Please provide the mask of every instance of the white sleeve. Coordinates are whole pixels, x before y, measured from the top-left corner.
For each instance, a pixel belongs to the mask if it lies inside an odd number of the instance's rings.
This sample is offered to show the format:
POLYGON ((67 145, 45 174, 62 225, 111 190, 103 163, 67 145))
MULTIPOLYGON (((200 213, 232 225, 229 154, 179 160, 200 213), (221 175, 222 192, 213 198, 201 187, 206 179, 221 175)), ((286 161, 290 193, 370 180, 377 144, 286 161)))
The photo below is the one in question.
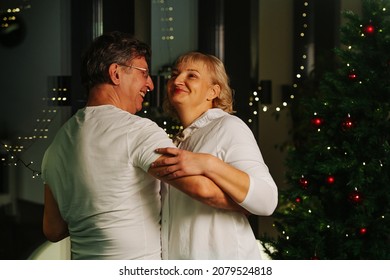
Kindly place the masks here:
POLYGON ((129 148, 129 153, 133 155, 128 157, 134 159, 133 164, 141 168, 147 173, 151 163, 155 161, 161 155, 155 152, 155 149, 159 148, 170 147, 176 147, 168 136, 166 132, 156 124, 149 120, 144 120, 140 128, 140 132, 136 139, 130 139, 135 137, 129 133, 128 138, 129 138, 128 142, 133 144, 129 148))
POLYGON ((273 213, 277 205, 278 201, 278 197, 277 188, 275 183, 272 179, 266 178, 254 178, 250 175, 250 186, 247 194, 243 202, 239 203, 240 207, 241 206, 250 212, 257 215, 269 216, 273 213))
POLYGON ((271 215, 276 208, 278 201, 278 192, 277 187, 271 175, 267 166, 264 161, 256 140, 248 126, 241 120, 236 117, 227 119, 220 127, 221 151, 221 157, 225 162, 230 164, 236 168, 246 172, 250 178, 250 184, 248 192, 243 202, 240 203, 241 206, 253 214, 267 216, 271 215))

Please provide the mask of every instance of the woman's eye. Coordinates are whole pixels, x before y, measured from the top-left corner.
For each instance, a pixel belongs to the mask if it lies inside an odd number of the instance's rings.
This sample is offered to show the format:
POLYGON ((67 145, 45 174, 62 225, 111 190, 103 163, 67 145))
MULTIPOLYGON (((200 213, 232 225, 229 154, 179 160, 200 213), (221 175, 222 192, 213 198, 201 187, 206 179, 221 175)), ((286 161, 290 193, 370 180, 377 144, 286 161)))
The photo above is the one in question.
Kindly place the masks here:
POLYGON ((195 74, 189 73, 188 76, 190 78, 196 78, 197 76, 195 74))

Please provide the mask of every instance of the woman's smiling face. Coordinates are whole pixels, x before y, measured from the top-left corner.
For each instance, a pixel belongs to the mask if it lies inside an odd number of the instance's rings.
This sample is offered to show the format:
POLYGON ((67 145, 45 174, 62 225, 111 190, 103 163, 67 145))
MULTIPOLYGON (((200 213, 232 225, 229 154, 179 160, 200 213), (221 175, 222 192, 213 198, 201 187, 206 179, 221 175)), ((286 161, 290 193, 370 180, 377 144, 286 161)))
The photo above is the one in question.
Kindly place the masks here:
POLYGON ((202 113, 211 108, 212 108, 212 101, 214 94, 212 90, 213 86, 209 71, 205 63, 198 61, 192 62, 188 61, 179 65, 172 71, 172 75, 167 84, 167 89, 169 101, 177 110, 179 106, 184 106, 189 109, 198 111, 202 113))

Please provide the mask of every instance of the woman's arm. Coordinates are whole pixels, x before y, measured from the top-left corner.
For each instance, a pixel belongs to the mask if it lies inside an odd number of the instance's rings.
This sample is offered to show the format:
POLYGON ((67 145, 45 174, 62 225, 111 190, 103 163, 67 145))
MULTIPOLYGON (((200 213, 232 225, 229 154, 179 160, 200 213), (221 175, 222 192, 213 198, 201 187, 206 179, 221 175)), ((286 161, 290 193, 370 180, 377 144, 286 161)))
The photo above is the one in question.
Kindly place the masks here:
MULTIPOLYGON (((232 198, 222 190, 209 178, 199 175, 193 175, 177 177, 175 176, 161 176, 162 172, 164 172, 165 166, 159 167, 155 166, 150 168, 148 172, 153 176, 166 183, 180 190, 188 195, 194 199, 199 201, 205 204, 213 207, 222 209, 242 212, 245 214, 251 214, 243 208, 231 199, 232 198)), ((156 161, 163 161, 168 157, 163 155, 156 161)))
POLYGON ((248 192, 250 184, 250 180, 248 174, 236 168, 209 154, 199 153, 195 153, 188 151, 175 148, 161 148, 156 150, 156 152, 167 156, 159 159, 152 164, 152 168, 159 168, 158 175, 161 179, 167 179, 169 180, 190 175, 203 175, 210 179, 232 198, 232 199, 238 203, 243 202, 248 192))
POLYGON ((271 215, 277 206, 277 188, 265 164, 258 162, 254 163, 253 166, 247 169, 249 173, 244 172, 237 168, 209 154, 195 153, 188 151, 175 148, 161 148, 156 151, 167 156, 160 158, 152 164, 152 169, 159 169, 156 172, 158 177, 163 180, 171 180, 177 178, 181 178, 192 175, 199 175, 204 176, 210 179, 225 193, 231 197, 235 202, 251 213, 258 215, 271 215))

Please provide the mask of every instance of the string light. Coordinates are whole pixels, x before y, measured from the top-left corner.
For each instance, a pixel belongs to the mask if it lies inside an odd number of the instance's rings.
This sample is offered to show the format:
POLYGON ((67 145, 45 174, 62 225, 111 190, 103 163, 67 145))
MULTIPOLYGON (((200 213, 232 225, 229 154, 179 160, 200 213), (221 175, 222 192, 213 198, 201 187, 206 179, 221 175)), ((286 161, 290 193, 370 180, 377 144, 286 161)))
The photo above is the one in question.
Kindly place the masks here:
MULTIPOLYGON (((27 163, 22 159, 22 155, 38 140, 44 140, 48 139, 49 127, 51 125, 58 114, 58 109, 50 107, 45 107, 40 113, 39 117, 35 118, 35 125, 29 134, 17 136, 16 140, 14 145, 0 141, 0 150, 2 151, 1 164, 11 166, 18 166, 16 165, 21 164, 26 168, 32 172, 32 178, 36 178, 40 176, 41 172, 33 167, 33 160, 27 163)), ((49 98, 42 98, 42 100, 46 105, 49 98)), ((63 89, 62 89, 62 91, 68 91, 63 89)))
MULTIPOLYGON (((309 74, 312 70, 310 66, 311 61, 310 60, 313 56, 313 46, 309 43, 310 38, 306 35, 311 27, 309 23, 310 21, 310 1, 302 1, 301 24, 302 29, 298 31, 298 36, 299 40, 306 40, 297 44, 304 46, 306 46, 301 48, 302 52, 301 57, 301 62, 297 66, 297 70, 295 76, 298 81, 300 81, 309 74)), ((294 93, 290 93, 290 95, 283 100, 281 104, 277 104, 276 106, 271 106, 262 104, 261 110, 263 113, 272 112, 280 112, 284 109, 288 108, 290 103, 294 100, 295 96, 294 93)), ((299 87, 298 83, 292 83, 292 89, 296 91, 299 87)))
POLYGON ((25 167, 32 172, 32 178, 36 178, 36 177, 40 176, 41 172, 40 171, 33 168, 32 169, 33 160, 28 163, 27 163, 14 153, 14 151, 11 146, 1 141, 0 142, 1 146, 5 152, 1 159, 2 164, 5 164, 9 166, 17 166, 19 162, 20 163, 25 167), (8 161, 7 159, 8 156, 8 161))

